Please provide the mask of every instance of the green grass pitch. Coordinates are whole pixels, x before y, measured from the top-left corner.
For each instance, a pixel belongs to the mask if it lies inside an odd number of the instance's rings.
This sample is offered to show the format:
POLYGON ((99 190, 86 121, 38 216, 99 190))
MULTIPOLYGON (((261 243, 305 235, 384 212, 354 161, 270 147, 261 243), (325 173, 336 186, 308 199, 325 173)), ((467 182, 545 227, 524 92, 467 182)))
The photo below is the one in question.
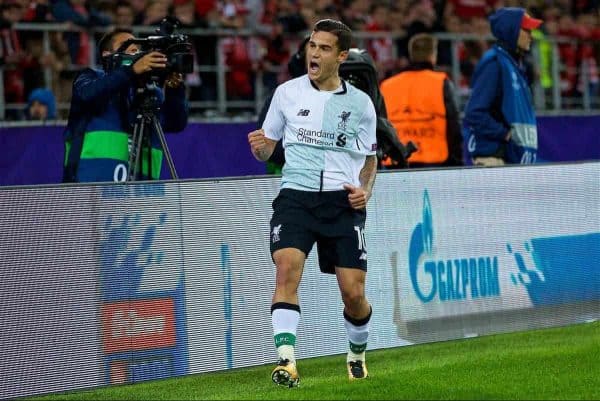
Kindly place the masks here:
POLYGON ((278 387, 270 381, 270 372, 274 365, 264 365, 255 367, 192 375, 177 378, 145 382, 132 385, 110 386, 89 390, 27 398, 31 400, 381 400, 414 399, 526 399, 530 400, 549 399, 600 399, 600 321, 564 327, 486 336, 475 338, 367 351, 367 361, 370 377, 365 380, 348 382, 344 355, 331 356, 299 360, 300 386, 296 388, 278 387))

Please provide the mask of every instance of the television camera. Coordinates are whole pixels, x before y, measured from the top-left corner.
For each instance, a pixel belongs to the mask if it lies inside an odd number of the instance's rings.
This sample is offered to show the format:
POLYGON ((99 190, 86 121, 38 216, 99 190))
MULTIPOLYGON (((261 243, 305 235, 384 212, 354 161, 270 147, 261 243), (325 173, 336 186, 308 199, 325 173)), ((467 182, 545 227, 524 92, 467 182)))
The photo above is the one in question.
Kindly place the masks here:
POLYGON ((157 51, 164 54, 167 58, 166 68, 162 69, 156 69, 149 72, 147 76, 156 83, 161 84, 169 73, 173 72, 185 74, 193 72, 194 60, 192 52, 192 46, 188 39, 188 35, 176 34, 175 30, 179 25, 179 21, 172 17, 167 17, 161 21, 159 26, 156 30, 157 35, 151 36, 144 38, 132 38, 125 41, 108 59, 106 65, 107 72, 122 65, 132 65, 139 59, 150 52, 157 51), (137 44, 141 50, 134 54, 129 54, 125 52, 128 47, 133 44, 137 44))

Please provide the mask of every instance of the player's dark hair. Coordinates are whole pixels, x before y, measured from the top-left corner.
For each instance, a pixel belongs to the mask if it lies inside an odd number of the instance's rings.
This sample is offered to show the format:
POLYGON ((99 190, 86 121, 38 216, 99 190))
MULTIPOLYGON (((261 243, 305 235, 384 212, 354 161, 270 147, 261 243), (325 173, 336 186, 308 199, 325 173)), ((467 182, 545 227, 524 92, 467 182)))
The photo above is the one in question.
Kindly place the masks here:
POLYGON ((317 32, 322 31, 331 33, 337 37, 338 41, 338 47, 341 51, 345 51, 349 50, 351 45, 352 39, 352 32, 349 27, 340 21, 335 20, 331 19, 324 19, 317 22, 314 27, 313 32, 317 32))

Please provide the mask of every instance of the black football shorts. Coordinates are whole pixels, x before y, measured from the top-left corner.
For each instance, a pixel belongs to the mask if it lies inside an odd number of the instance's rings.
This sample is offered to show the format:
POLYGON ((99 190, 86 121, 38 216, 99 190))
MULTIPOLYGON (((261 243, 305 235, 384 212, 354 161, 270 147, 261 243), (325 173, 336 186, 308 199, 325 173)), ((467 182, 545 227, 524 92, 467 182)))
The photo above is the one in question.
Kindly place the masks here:
POLYGON ((312 192, 289 189, 282 189, 273 202, 272 206, 274 211, 270 222, 270 246, 271 256, 277 250, 290 247, 301 250, 307 257, 316 241, 320 270, 325 273, 335 274, 335 267, 358 268, 367 271, 367 254, 364 231, 366 216, 366 209, 358 210, 352 208, 349 203, 347 191, 312 192))

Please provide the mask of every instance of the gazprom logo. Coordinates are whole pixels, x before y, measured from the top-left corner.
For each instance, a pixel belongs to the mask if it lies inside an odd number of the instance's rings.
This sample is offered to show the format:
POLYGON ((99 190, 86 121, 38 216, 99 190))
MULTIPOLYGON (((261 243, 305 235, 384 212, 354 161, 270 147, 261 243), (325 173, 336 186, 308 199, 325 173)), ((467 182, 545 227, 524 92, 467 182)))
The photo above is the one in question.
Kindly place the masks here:
MULTIPOLYGON (((417 224, 411 236, 409 251, 409 267, 412 286, 417 297, 425 304, 435 299, 443 302, 499 296, 500 292, 498 273, 498 256, 459 257, 450 259, 436 258, 434 243, 434 230, 432 209, 428 191, 424 190, 422 222, 417 224)), ((444 254, 448 254, 450 250, 445 250, 444 254)))

